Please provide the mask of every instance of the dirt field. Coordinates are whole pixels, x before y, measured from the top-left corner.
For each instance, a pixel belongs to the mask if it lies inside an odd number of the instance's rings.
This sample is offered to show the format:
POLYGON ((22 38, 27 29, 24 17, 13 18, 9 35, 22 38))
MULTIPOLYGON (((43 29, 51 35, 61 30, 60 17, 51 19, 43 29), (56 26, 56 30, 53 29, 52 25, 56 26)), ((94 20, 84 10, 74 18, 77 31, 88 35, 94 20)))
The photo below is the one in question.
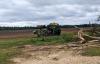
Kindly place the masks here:
MULTIPOLYGON (((19 38, 28 37, 32 37, 33 35, 33 30, 7 30, 3 31, 0 31, 0 39, 4 39, 13 38, 19 38)), ((63 28, 61 29, 62 33, 69 32, 73 32, 77 33, 78 29, 74 28, 63 28)), ((85 30, 89 30, 89 28, 85 28, 85 30)))
MULTIPOLYGON (((33 30, 14 30, 16 31, 12 30, 13 31, 9 30, 4 30, 6 31, 0 31, 0 39, 4 39, 13 38, 18 38, 31 37, 33 36, 33 30)), ((62 33, 69 32, 73 32, 77 33, 78 30, 74 28, 63 28, 61 29, 62 33)), ((88 28, 85 29, 88 30, 88 28)))
POLYGON ((76 53, 74 49, 74 52, 72 49, 68 49, 66 45, 62 45, 50 46, 36 46, 26 45, 23 49, 22 47, 23 55, 21 55, 15 58, 11 59, 11 60, 17 64, 100 64, 100 57, 99 56, 95 56, 91 57, 81 56, 77 51, 76 53))
POLYGON ((16 31, 0 31, 0 39, 4 39, 17 38, 21 38, 28 37, 32 37, 32 30, 18 30, 16 31))

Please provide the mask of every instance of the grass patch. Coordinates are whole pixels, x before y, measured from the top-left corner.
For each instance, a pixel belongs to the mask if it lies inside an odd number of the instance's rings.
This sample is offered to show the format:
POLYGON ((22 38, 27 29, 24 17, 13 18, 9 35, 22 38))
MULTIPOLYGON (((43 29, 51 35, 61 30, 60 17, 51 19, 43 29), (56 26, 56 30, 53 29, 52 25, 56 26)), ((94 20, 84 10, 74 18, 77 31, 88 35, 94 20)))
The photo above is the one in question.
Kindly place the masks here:
POLYGON ((72 33, 65 33, 67 34, 63 34, 60 36, 49 36, 45 38, 41 37, 37 38, 28 38, 20 39, 16 39, 2 40, 0 42, 0 49, 3 48, 7 48, 17 46, 25 45, 29 44, 36 45, 43 45, 47 44, 45 45, 50 44, 62 44, 67 43, 73 41, 74 41, 75 37, 74 39, 74 34, 72 33))
POLYGON ((30 39, 29 37, 28 39, 26 38, 24 39, 16 39, 2 40, 0 42, 0 64, 14 64, 12 62, 7 59, 9 59, 16 56, 20 54, 20 49, 14 48, 14 47, 28 44, 33 44, 30 39))
POLYGON ((59 44, 63 44, 74 41, 75 37, 74 39, 74 34, 72 33, 65 33, 67 34, 63 34, 60 36, 49 36, 44 38, 42 37, 37 38, 33 39, 35 38, 31 39, 31 42, 33 42, 33 44, 38 45, 48 45, 52 44, 50 45, 59 44))
POLYGON ((14 63, 7 59, 11 59, 11 58, 18 55, 19 53, 20 55, 20 50, 15 49, 11 48, 7 49, 0 49, 0 64, 12 64, 14 63))
POLYGON ((100 47, 91 47, 84 49, 82 55, 85 56, 100 56, 100 47))
POLYGON ((11 39, 13 40, 0 41, 0 47, 1 49, 6 48, 17 46, 28 44, 31 44, 30 39, 19 39, 21 40, 17 39, 19 40, 15 39, 11 39))

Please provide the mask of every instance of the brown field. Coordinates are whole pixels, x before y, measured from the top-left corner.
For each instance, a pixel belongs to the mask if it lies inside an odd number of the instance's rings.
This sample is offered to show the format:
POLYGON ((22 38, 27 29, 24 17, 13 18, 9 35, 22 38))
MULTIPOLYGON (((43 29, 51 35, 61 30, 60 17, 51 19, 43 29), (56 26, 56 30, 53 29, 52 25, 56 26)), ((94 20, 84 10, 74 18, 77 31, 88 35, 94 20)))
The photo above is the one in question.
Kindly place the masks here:
MULTIPOLYGON (((4 30, 6 31, 0 31, 0 39, 4 39, 17 38, 28 38, 33 36, 33 31, 31 30, 17 30, 13 31, 9 30, 4 30)), ((65 28, 61 29, 62 31, 62 33, 69 32, 73 32, 77 33, 78 30, 74 28, 65 28)), ((87 29, 88 29, 88 28, 87 27, 87 29)))
POLYGON ((4 39, 13 38, 22 38, 26 37, 24 38, 31 37, 32 37, 32 30, 19 30, 15 31, 1 31, 0 34, 0 39, 4 39))

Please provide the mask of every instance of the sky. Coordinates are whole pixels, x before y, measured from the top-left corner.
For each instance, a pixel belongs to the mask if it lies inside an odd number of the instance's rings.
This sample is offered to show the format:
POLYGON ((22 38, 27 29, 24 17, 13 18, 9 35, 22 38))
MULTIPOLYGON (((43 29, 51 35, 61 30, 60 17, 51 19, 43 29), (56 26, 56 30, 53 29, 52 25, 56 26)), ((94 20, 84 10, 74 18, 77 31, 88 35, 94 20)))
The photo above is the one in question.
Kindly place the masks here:
POLYGON ((97 16, 100 15, 100 0, 0 0, 0 26, 22 26, 20 27, 25 26, 31 26, 42 25, 46 24, 46 25, 52 22, 56 22, 62 25, 69 25, 88 24, 90 20, 91 24, 92 23, 96 20, 97 16))

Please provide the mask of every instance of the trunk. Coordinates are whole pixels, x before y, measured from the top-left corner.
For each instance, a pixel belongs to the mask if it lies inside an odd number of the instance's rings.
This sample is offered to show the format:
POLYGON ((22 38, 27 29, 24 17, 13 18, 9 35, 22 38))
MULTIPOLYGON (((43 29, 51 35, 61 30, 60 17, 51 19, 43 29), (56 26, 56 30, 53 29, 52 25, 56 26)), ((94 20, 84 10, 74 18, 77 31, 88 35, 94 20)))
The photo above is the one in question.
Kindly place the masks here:
POLYGON ((90 36, 86 34, 83 35, 86 36, 90 38, 100 40, 100 37, 96 37, 90 36))

